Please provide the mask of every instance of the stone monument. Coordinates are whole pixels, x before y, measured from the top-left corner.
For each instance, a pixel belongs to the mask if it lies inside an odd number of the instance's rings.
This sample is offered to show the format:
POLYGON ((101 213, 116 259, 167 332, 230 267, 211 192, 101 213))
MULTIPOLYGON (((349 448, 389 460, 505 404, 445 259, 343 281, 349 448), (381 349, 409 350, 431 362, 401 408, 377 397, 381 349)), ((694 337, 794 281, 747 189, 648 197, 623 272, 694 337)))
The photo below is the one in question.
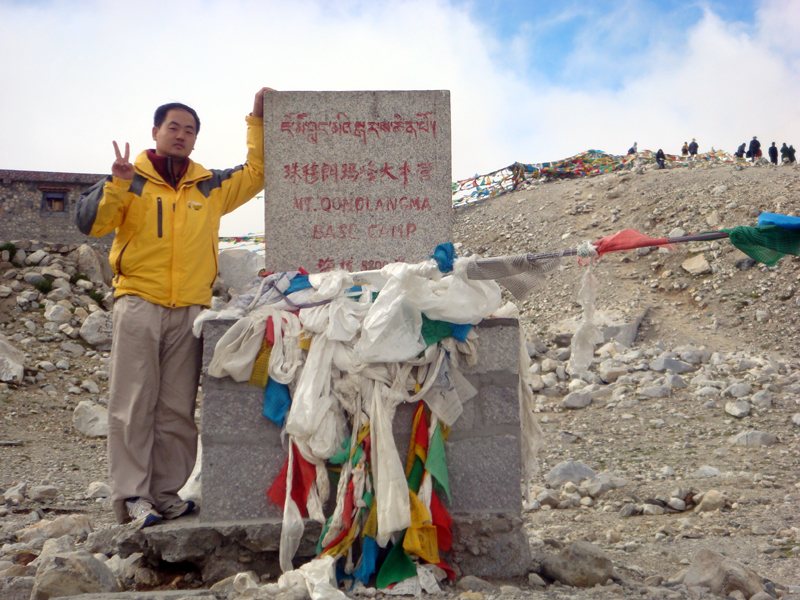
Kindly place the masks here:
POLYGON ((279 272, 303 268, 310 272, 323 272, 339 268, 351 271, 379 269, 389 262, 419 262, 432 253, 436 245, 451 240, 452 216, 450 102, 449 91, 359 91, 355 92, 270 92, 264 95, 265 193, 265 250, 267 270, 279 272))
MULTIPOLYGON (((421 92, 277 92, 265 94, 265 233, 267 270, 286 271, 302 267, 313 273, 339 268, 354 271, 377 269, 392 261, 420 262, 440 243, 450 241, 452 224, 449 91, 421 92)), ((453 548, 444 559, 465 574, 499 578, 523 576, 529 568, 530 555, 521 520, 519 389, 519 325, 513 319, 487 319, 477 326, 479 364, 461 370, 479 394, 464 404, 464 413, 453 426, 446 447, 453 502, 453 548)), ((276 554, 283 508, 269 503, 265 494, 286 460, 278 427, 261 414, 265 390, 206 374, 216 344, 233 321, 209 321, 204 324, 202 502, 198 528, 210 528, 228 541, 230 555, 258 548, 258 562, 266 565, 266 553, 276 554)), ((408 447, 413 405, 400 405, 393 424, 397 449, 403 457, 408 447)), ((308 527, 297 559, 312 556, 320 527, 308 527)))

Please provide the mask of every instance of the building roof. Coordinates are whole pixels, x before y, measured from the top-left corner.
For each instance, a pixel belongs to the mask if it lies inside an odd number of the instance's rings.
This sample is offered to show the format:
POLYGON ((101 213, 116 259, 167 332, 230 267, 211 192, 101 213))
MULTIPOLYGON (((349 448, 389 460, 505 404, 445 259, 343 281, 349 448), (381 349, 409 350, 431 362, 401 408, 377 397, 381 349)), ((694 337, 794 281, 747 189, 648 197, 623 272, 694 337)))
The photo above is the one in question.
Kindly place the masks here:
POLYGON ((63 183, 94 184, 107 175, 95 174, 75 173, 28 171, 4 170, 0 168, 0 183, 9 185, 13 182, 63 183))

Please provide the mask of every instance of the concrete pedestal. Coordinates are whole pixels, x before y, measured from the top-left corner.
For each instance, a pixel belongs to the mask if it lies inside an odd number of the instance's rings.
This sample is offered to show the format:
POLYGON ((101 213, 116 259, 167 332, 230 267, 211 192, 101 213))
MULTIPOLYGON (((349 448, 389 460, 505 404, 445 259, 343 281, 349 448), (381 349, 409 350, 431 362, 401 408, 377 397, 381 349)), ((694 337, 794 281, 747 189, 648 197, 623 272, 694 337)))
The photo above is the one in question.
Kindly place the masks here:
MULTIPOLYGON (((516 319, 488 319, 476 326, 478 337, 478 365, 460 369, 479 394, 464 404, 464 413, 451 429, 446 448, 452 505, 448 508, 454 519, 452 551, 444 559, 465 574, 494 578, 507 578, 525 575, 530 567, 530 552, 520 516, 522 499, 521 489, 520 426, 517 390, 519 382, 519 325, 516 319)), ((263 389, 235 382, 229 378, 217 379, 207 375, 206 370, 218 340, 231 325, 233 321, 211 321, 204 324, 204 355, 202 432, 203 454, 201 523, 211 525, 217 522, 281 522, 282 508, 268 502, 265 494, 282 467, 286 457, 280 442, 280 429, 262 415, 263 389)), ((393 424, 397 449, 405 462, 415 406, 403 403, 398 407, 393 424)))

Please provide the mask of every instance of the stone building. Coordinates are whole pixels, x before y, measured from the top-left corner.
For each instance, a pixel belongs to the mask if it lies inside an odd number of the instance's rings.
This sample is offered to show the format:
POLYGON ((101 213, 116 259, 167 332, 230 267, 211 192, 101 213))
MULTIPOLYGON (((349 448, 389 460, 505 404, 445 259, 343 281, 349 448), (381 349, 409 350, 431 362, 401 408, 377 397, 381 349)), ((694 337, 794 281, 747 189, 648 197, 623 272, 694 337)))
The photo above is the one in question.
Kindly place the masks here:
POLYGON ((88 243, 99 249, 108 249, 113 239, 113 233, 99 239, 83 235, 74 223, 73 216, 79 195, 105 176, 96 174, 4 170, 0 169, 0 241, 25 240, 38 240, 46 243, 67 245, 88 243))

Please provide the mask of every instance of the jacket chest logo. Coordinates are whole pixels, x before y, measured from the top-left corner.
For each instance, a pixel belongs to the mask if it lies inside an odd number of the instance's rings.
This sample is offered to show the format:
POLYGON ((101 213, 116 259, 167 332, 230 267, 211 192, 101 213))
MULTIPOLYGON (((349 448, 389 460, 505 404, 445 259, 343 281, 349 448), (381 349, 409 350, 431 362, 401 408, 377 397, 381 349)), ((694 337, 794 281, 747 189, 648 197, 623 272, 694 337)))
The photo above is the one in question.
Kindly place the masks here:
POLYGON ((203 204, 199 202, 188 200, 187 203, 188 208, 197 211, 201 210, 203 208, 203 204))

